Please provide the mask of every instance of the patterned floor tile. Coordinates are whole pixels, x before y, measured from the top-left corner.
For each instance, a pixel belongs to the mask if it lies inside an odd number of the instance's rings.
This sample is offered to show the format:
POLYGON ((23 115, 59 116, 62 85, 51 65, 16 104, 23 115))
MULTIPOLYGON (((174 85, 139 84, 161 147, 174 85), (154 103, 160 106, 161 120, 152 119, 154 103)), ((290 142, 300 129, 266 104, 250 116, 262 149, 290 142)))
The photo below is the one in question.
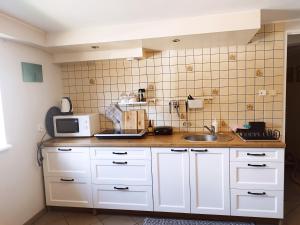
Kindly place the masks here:
POLYGON ((96 216, 91 213, 87 213, 71 212, 66 212, 68 213, 64 213, 64 215, 68 224, 69 225, 90 225, 99 224, 100 222, 96 216))

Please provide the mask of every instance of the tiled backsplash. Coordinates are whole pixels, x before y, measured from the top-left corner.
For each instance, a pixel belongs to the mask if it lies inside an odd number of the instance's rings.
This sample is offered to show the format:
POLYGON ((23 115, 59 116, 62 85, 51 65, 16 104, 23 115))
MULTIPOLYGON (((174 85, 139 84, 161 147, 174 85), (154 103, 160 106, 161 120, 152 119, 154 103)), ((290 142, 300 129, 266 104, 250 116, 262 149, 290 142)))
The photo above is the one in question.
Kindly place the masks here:
POLYGON ((154 125, 172 125, 176 130, 185 131, 203 131, 203 125, 210 125, 214 118, 218 119, 221 130, 228 130, 229 125, 242 124, 248 121, 267 121, 267 126, 282 130, 283 108, 283 66, 284 44, 284 29, 282 24, 272 24, 263 26, 250 43, 242 46, 233 46, 214 48, 171 50, 155 53, 146 59, 129 61, 125 59, 62 64, 62 70, 64 85, 64 94, 71 97, 75 112, 99 112, 101 116, 101 128, 109 128, 113 125, 105 117, 105 108, 113 102, 117 102, 120 96, 124 92, 128 93, 143 88, 155 87, 153 91, 148 90, 146 94, 150 97, 157 99, 155 104, 151 103, 147 106, 123 107, 124 110, 145 109, 149 119, 155 120, 154 125), (169 114, 169 100, 174 99, 185 99, 189 94, 196 98, 203 96, 213 96, 212 100, 206 101, 203 109, 190 110, 187 117, 185 107, 184 100, 180 100, 180 119, 175 110, 169 114), (259 90, 267 90, 267 96, 258 95, 259 90), (188 117, 190 124, 188 128, 183 124, 188 117), (276 95, 271 97, 272 90, 276 90, 276 95))

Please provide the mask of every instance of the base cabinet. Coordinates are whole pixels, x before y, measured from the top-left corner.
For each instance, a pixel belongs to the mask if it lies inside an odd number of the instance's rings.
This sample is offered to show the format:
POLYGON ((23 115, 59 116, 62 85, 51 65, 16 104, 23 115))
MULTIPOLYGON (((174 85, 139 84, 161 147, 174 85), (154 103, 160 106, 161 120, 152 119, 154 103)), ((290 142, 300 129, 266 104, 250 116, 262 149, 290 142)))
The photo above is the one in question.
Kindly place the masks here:
POLYGON ((166 212, 239 216, 273 218, 283 219, 284 171, 284 149, 268 148, 157 148, 136 147, 132 148, 90 147, 45 147, 43 151, 44 163, 43 167, 46 197, 46 204, 50 206, 56 206, 94 208, 166 212))
POLYGON ((45 180, 46 204, 52 206, 80 207, 91 208, 93 207, 92 197, 91 182, 90 178, 82 178, 60 177, 46 177, 45 180))
POLYGON ((189 155, 187 149, 156 148, 152 148, 152 165, 153 185, 154 211, 169 212, 173 212, 190 213, 190 200, 189 177, 189 155))
POLYGON ((134 210, 149 211, 153 211, 152 186, 141 186, 119 185, 93 185, 93 197, 94 207, 96 208, 115 209, 134 210))
POLYGON ((264 217, 269 218, 283 218, 283 206, 282 208, 283 200, 283 191, 259 190, 247 190, 231 189, 231 215, 236 216, 264 217))
POLYGON ((200 214, 229 215, 230 215, 230 199, 229 176, 229 149, 223 148, 209 148, 205 149, 201 148, 195 149, 190 149, 190 169, 191 209, 191 213, 200 214))

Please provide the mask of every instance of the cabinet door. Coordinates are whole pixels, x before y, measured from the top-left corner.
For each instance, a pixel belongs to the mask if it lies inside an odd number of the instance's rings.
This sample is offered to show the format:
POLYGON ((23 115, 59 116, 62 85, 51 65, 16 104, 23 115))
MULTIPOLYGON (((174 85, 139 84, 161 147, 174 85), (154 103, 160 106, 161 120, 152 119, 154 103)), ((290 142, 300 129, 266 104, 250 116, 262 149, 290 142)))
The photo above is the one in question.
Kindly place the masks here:
POLYGON ((283 191, 258 190, 251 190, 231 189, 231 215, 236 216, 251 216, 256 217, 277 218, 283 218, 283 191))
POLYGON ((231 187, 238 189, 256 189, 277 190, 283 190, 284 180, 284 163, 268 162, 232 162, 230 165, 231 187))
POLYGON ((208 214, 225 215, 230 215, 230 201, 229 178, 229 148, 209 148, 205 149, 201 148, 197 148, 195 149, 190 149, 190 172, 191 194, 191 212, 194 213, 208 214))
POLYGON ((153 211, 152 188, 151 186, 146 186, 114 185, 93 185, 93 197, 94 207, 97 208, 115 209, 132 210, 149 211, 153 211))
POLYGON ((231 148, 230 151, 230 161, 232 162, 236 161, 237 162, 247 161, 245 162, 255 161, 264 162, 262 161, 273 162, 284 162, 284 149, 282 148, 231 148))
POLYGON ((43 166, 45 176, 53 176, 86 177, 91 177, 89 148, 83 147, 48 147, 43 149, 43 155, 44 159, 43 166))
POLYGON ((153 185, 154 211, 171 212, 177 212, 190 213, 190 200, 189 177, 189 155, 187 149, 179 148, 172 149, 170 148, 152 148, 152 163, 153 185))
POLYGON ((152 185, 151 168, 151 160, 92 160, 92 179, 94 184, 114 184, 135 185, 152 185))
POLYGON ((89 208, 93 207, 92 199, 92 195, 91 182, 90 178, 85 178, 63 177, 46 177, 45 180, 46 204, 52 206, 78 207, 85 207, 89 208))
POLYGON ((94 147, 90 149, 92 159, 114 159, 121 160, 136 159, 140 160, 141 159, 151 159, 151 155, 150 148, 138 147, 94 147))

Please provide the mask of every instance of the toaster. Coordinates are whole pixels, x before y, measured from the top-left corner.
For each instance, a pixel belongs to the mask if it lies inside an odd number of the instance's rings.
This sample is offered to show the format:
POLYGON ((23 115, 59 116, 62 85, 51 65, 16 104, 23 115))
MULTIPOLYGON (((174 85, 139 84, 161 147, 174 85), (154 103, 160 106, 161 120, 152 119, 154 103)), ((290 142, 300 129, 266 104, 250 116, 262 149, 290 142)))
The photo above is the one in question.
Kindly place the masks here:
POLYGON ((172 135, 173 131, 173 128, 170 126, 157 126, 159 127, 155 127, 154 130, 154 134, 157 135, 172 135))

